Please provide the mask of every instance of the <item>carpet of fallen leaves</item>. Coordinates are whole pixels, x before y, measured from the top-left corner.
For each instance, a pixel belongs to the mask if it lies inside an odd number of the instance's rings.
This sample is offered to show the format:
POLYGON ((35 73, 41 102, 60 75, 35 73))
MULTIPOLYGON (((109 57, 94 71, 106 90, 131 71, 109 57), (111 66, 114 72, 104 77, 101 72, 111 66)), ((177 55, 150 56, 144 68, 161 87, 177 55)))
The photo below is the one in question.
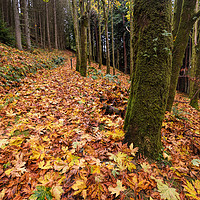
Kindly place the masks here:
MULTIPOLYGON (((43 52, 38 50, 39 57, 48 59, 50 55, 62 55, 65 59, 64 64, 53 69, 43 69, 34 74, 28 74, 17 87, 1 87, 0 100, 0 199, 6 200, 37 199, 43 200, 60 199, 126 199, 165 199, 169 200, 186 199, 200 199, 200 176, 199 172, 200 166, 200 114, 196 110, 189 106, 189 99, 181 94, 177 94, 172 113, 167 113, 163 123, 162 132, 163 151, 159 161, 153 162, 144 158, 136 159, 135 155, 138 149, 122 143, 124 135, 123 128, 123 112, 127 104, 129 87, 129 76, 118 72, 116 76, 105 75, 105 67, 100 71, 95 63, 89 68, 88 77, 82 77, 75 70, 75 59, 70 51, 54 52, 43 52), (103 109, 105 104, 118 109, 110 112, 103 109), (72 70, 70 58, 73 60, 72 70)), ((18 60, 19 52, 24 63, 32 62, 34 55, 4 47, 0 59, 4 58, 4 66, 8 60, 13 66, 18 60), (12 60, 4 56, 11 51, 13 56, 12 60)))

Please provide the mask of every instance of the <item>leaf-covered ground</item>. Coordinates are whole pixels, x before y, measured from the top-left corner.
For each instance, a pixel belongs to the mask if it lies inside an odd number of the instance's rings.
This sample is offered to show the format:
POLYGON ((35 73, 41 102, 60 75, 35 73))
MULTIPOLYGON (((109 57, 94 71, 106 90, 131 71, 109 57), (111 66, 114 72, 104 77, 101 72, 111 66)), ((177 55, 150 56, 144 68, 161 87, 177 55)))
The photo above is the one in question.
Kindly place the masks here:
POLYGON ((183 199, 200 199, 200 176, 199 172, 200 166, 200 113, 189 106, 189 99, 181 94, 177 94, 172 114, 167 113, 163 124, 162 132, 163 152, 158 162, 151 162, 144 158, 135 159, 137 148, 122 143, 124 135, 123 129, 124 113, 127 105, 129 86, 129 77, 121 73, 114 76, 105 75, 105 68, 99 71, 95 63, 89 69, 88 78, 81 77, 75 70, 75 58, 73 58, 73 67, 71 71, 71 61, 72 53, 67 51, 56 51, 50 52, 38 50, 31 53, 23 52, 10 48, 0 44, 0 73, 1 92, 0 97, 0 199, 6 200, 11 199, 57 199, 152 199, 166 199, 170 200, 183 199), (65 60, 62 65, 58 65, 61 58, 65 60), (32 66, 37 66, 33 74, 31 70, 32 66), (18 73, 22 67, 25 74, 18 73), (12 74, 18 74, 12 80, 12 74), (5 84, 8 79, 10 84, 5 84))

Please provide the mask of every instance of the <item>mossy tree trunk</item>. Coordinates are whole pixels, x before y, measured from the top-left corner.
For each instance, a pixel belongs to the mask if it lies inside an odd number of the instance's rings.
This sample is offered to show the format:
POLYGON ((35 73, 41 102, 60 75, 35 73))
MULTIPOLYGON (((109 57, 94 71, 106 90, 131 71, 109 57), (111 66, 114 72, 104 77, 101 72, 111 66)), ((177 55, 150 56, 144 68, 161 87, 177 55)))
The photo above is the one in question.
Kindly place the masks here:
POLYGON ((81 60, 81 56, 80 51, 81 53, 80 46, 80 38, 79 25, 78 21, 77 8, 77 4, 76 0, 72 0, 73 19, 74 29, 75 38, 76 46, 76 71, 80 71, 81 60))
POLYGON ((172 67, 172 71, 170 85, 168 100, 166 110, 171 111, 173 104, 175 96, 177 84, 178 82, 179 72, 182 65, 186 47, 188 42, 189 35, 195 22, 198 18, 200 16, 200 12, 196 13, 195 10, 196 1, 194 0, 184 0, 183 3, 182 11, 178 30, 174 44, 173 50, 172 67))
MULTIPOLYGON (((197 56, 196 55, 197 40, 198 28, 198 20, 197 20, 194 25, 193 27, 192 42, 192 56, 191 69, 188 70, 190 70, 189 73, 190 78, 189 83, 189 96, 191 99, 194 95, 193 92, 194 82, 193 78, 195 77, 195 73, 196 67, 197 66, 196 63, 197 56)), ((197 0, 196 3, 196 12, 198 12, 199 4, 199 0, 197 0)))
POLYGON ((182 10, 183 0, 175 0, 174 14, 173 23, 173 29, 172 34, 173 32, 173 37, 175 40, 175 38, 177 34, 178 29, 180 21, 180 18, 182 10))
POLYGON ((171 0, 135 0, 134 9, 134 22, 138 28, 138 44, 135 76, 132 80, 131 85, 131 89, 125 121, 124 127, 125 133, 125 138, 124 142, 129 144, 133 143, 135 147, 139 147, 139 153, 153 159, 157 159, 161 151, 161 128, 166 106, 170 80, 171 66, 171 58, 170 49, 172 49, 171 22, 171 0), (165 34, 164 30, 169 34, 165 34))
POLYGON ((133 14, 134 0, 130 0, 129 4, 130 3, 129 9, 130 15, 130 80, 133 74, 133 61, 134 57, 133 52, 133 33, 134 35, 133 27, 133 14))
MULTIPOLYGON (((196 21, 194 26, 193 29, 193 41, 192 58, 192 66, 190 76, 192 79, 190 82, 190 105, 196 109, 199 110, 198 99, 199 101, 200 79, 200 41, 199 36, 200 34, 198 26, 198 21, 196 21)), ((199 8, 199 0, 197 0, 196 3, 196 12, 198 12, 199 8)))
POLYGON ((196 109, 199 110, 198 99, 199 101, 200 87, 200 43, 198 40, 198 45, 196 47, 196 66, 195 75, 193 87, 191 93, 191 98, 190 105, 196 109))

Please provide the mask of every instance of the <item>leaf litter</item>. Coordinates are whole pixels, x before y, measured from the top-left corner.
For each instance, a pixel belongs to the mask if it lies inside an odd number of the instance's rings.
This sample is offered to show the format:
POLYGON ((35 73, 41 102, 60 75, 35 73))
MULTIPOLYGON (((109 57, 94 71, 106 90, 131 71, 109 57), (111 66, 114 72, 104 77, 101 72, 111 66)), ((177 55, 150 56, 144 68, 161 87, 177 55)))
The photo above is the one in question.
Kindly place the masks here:
POLYGON ((75 70, 75 59, 70 51, 55 51, 51 52, 36 50, 32 53, 22 52, 0 44, 1 52, 0 59, 4 62, 1 66, 1 72, 5 73, 2 67, 8 65, 17 71, 15 66, 19 66, 19 57, 25 67, 34 60, 35 64, 41 65, 41 58, 47 67, 38 68, 36 73, 29 72, 15 84, 16 80, 7 78, 1 79, 0 112, 0 199, 6 200, 11 199, 128 199, 199 199, 200 195, 199 180, 200 126, 200 113, 188 105, 189 99, 180 93, 176 94, 176 102, 172 113, 166 113, 162 128, 162 139, 163 147, 162 154, 157 162, 153 162, 144 158, 136 158, 137 148, 132 145, 128 147, 122 142, 124 137, 123 126, 124 117, 119 113, 126 111, 130 82, 129 77, 119 71, 117 76, 105 76, 105 66, 100 72, 97 65, 93 63, 89 69, 87 77, 82 77, 75 70), (51 60, 62 57, 64 61, 63 65, 53 65, 51 60), (115 110, 107 112, 104 108, 106 104, 115 110), (73 61, 73 69, 71 70, 71 57, 73 61), (4 85, 8 79, 10 84, 4 85), (8 53, 14 59, 9 59, 8 53))

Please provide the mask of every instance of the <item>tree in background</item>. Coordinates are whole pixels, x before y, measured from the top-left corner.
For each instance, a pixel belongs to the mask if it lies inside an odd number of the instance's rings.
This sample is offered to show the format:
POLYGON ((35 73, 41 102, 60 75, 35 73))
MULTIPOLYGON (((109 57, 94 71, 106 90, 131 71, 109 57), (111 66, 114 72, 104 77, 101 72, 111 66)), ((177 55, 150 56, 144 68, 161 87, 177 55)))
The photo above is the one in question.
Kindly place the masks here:
POLYGON ((138 42, 135 78, 132 77, 131 88, 124 126, 125 134, 125 138, 124 142, 129 144, 133 143, 135 147, 139 147, 139 153, 153 159, 157 159, 161 151, 161 127, 165 112, 170 81, 171 65, 171 55, 170 51, 172 47, 171 20, 171 0, 135 0, 134 9, 134 19, 136 26, 138 29, 138 42))
POLYGON ((81 59, 80 74, 85 77, 86 77, 87 73, 87 33, 88 19, 88 15, 87 15, 85 2, 84 0, 80 0, 79 3, 81 12, 80 27, 80 31, 81 37, 80 35, 81 51, 81 59))
POLYGON ((105 29, 106 45, 106 64, 107 68, 106 73, 109 74, 110 74, 110 54, 109 43, 108 28, 108 19, 109 11, 110 1, 108 0, 108 2, 107 2, 104 0, 102 0, 103 5, 104 21, 105 25, 105 29))
POLYGON ((27 0, 23 0, 24 10, 23 8, 24 12, 23 10, 24 20, 25 26, 25 30, 26 44, 28 49, 30 50, 31 48, 31 44, 30 33, 29 22, 28 11, 27 4, 28 4, 27 0))
POLYGON ((16 47, 20 50, 22 50, 21 33, 20 21, 19 14, 19 4, 18 0, 13 0, 14 17, 15 25, 15 31, 16 47))
MULTIPOLYGON (((196 1, 194 0, 183 0, 182 13, 181 11, 180 21, 179 25, 174 44, 173 49, 172 56, 173 54, 172 61, 172 69, 170 85, 168 100, 167 105, 167 111, 171 111, 173 104, 175 96, 178 80, 180 69, 182 65, 185 51, 186 47, 188 43, 189 35, 195 22, 198 18, 200 16, 200 12, 195 12, 196 1)), ((176 2, 179 3, 179 1, 176 2)))
MULTIPOLYGON (((193 28, 193 40, 192 57, 192 65, 190 75, 191 80, 190 83, 190 105, 196 109, 198 110, 199 109, 198 102, 199 98, 200 82, 200 49, 199 30, 198 21, 196 21, 193 28)), ((197 0, 196 3, 196 12, 198 12, 199 8, 199 0, 197 0)))
POLYGON ((77 11, 77 4, 76 0, 72 0, 73 17, 74 29, 75 38, 76 46, 76 71, 80 71, 81 59, 80 43, 80 38, 79 25, 77 11))

